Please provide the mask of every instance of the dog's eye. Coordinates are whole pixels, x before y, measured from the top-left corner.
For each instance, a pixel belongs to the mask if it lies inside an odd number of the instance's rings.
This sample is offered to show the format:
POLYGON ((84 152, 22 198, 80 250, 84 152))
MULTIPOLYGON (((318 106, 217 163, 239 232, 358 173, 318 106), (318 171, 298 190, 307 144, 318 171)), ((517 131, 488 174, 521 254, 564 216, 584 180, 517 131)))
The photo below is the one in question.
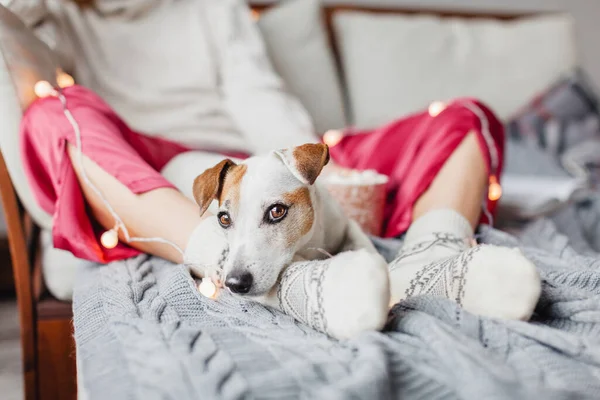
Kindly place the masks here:
POLYGON ((222 212, 218 214, 218 220, 220 225, 224 228, 228 228, 231 224, 231 219, 228 213, 224 212, 222 212))
POLYGON ((269 222, 278 222, 282 220, 286 215, 287 213, 288 207, 285 206, 280 204, 276 204, 270 208, 268 212, 268 216, 269 222))

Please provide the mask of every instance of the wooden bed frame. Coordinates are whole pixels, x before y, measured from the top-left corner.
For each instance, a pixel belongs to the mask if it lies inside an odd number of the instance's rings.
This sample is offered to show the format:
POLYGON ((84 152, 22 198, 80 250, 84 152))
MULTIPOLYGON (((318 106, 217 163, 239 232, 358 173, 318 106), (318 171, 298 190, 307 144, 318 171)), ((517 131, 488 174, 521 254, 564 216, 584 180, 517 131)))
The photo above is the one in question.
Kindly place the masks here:
MULTIPOLYGON (((39 254, 39 229, 32 221, 23 208, 17 197, 3 157, 0 153, 0 194, 6 219, 21 329, 21 339, 25 394, 26 400, 41 399, 54 399, 61 400, 76 399, 77 395, 76 382, 75 347, 73 336, 71 304, 58 301, 51 296, 44 287, 39 254)), ((479 18, 490 18, 508 20, 532 15, 536 12, 503 13, 499 12, 440 11, 435 9, 379 8, 368 6, 328 5, 324 7, 323 17, 331 44, 337 57, 337 53, 332 26, 332 18, 337 11, 357 11, 373 13, 396 13, 409 14, 426 13, 446 17, 479 18)), ((251 5, 258 14, 272 5, 263 3, 251 5)))

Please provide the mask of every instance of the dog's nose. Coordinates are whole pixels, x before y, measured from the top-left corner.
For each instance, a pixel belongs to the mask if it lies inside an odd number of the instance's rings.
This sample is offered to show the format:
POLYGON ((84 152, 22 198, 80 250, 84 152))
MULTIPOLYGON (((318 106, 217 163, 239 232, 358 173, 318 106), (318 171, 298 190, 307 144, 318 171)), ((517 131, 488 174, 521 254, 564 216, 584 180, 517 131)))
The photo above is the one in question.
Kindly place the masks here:
POLYGON ((232 271, 227 277, 225 281, 225 286, 227 286, 232 292, 240 294, 245 294, 249 292, 251 288, 253 281, 253 277, 251 273, 244 271, 232 271))

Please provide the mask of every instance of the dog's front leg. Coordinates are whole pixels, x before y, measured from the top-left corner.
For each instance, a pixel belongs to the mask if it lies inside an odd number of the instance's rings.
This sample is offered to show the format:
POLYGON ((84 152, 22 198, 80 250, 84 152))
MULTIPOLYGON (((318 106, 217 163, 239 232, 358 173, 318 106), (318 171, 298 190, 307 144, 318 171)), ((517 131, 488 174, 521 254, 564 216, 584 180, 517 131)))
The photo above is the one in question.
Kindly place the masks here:
POLYGON ((262 303, 271 306, 318 330, 340 339, 351 338, 365 331, 382 329, 387 319, 390 295, 387 262, 378 254, 361 249, 341 253, 325 260, 299 261, 292 263, 282 274, 278 287, 268 295, 258 300, 262 303))

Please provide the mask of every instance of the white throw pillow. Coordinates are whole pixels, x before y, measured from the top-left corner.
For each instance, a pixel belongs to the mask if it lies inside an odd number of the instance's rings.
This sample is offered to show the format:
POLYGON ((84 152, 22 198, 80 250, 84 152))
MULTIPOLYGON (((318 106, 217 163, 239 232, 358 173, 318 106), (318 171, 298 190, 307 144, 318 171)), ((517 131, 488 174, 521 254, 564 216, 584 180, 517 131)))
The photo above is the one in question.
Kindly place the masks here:
POLYGON ((47 230, 42 230, 40 240, 40 245, 42 272, 45 285, 49 292, 57 299, 63 301, 71 301, 72 299, 77 271, 81 269, 93 265, 97 263, 77 258, 68 251, 58 249, 53 247, 52 238, 52 233, 47 230))
POLYGON ((292 0, 285 1, 263 13, 258 22, 271 60, 276 71, 282 78, 291 92, 299 99, 312 117, 318 133, 323 133, 327 130, 345 127, 347 122, 345 114, 341 85, 333 54, 328 41, 322 21, 321 4, 320 0, 292 0))
POLYGON ((495 110, 501 119, 507 118, 537 93, 544 89, 576 65, 574 28, 572 18, 566 15, 552 15, 505 21, 486 19, 441 18, 436 16, 386 15, 355 12, 338 12, 334 17, 334 28, 341 52, 343 68, 349 93, 350 106, 354 124, 360 128, 370 128, 427 107, 432 101, 467 96, 480 98, 495 110))
POLYGON ((30 31, 18 17, 0 4, 0 147, 12 180, 19 197, 27 210, 38 224, 45 228, 51 228, 51 217, 40 208, 34 198, 28 185, 22 163, 19 139, 19 128, 23 110, 35 99, 34 86, 38 80, 47 80, 55 85, 56 71, 59 65, 56 57, 52 51, 30 31))

